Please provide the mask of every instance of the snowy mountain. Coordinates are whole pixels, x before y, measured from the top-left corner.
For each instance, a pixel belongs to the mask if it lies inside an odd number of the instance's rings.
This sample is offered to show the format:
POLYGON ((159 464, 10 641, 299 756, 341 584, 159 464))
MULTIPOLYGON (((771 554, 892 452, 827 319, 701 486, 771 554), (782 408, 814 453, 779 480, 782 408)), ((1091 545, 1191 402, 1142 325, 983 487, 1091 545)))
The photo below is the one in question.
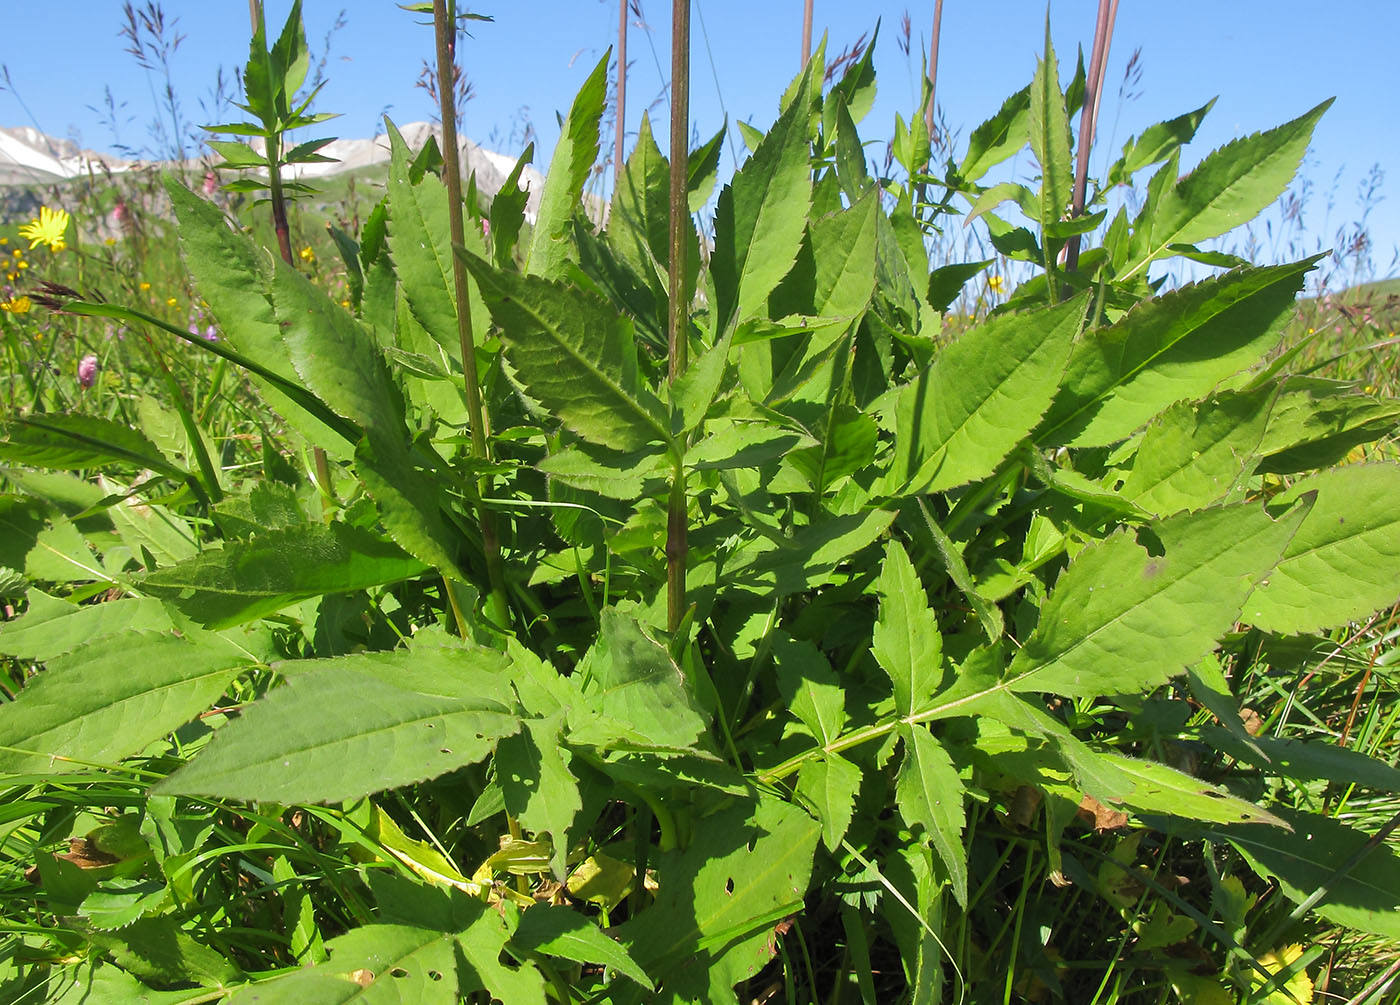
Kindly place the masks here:
MULTIPOLYGON (((160 167, 158 162, 124 160, 117 156, 80 149, 73 142, 54 138, 30 127, 0 127, 0 186, 24 186, 47 185, 88 174, 120 173, 139 168, 160 167)), ((337 160, 333 163, 297 165, 287 171, 290 177, 313 179, 388 163, 390 156, 388 139, 383 135, 369 139, 337 139, 319 152, 337 160)), ((485 149, 469 140, 461 140, 461 159, 464 176, 476 172, 478 190, 489 197, 499 191, 514 166, 514 158, 485 149)), ((522 171, 521 184, 529 194, 526 213, 533 220, 543 185, 543 174, 529 165, 522 171)), ((416 121, 400 128, 408 146, 416 150, 431 136, 441 136, 437 125, 416 121)), ((201 163, 214 163, 212 158, 201 163)))

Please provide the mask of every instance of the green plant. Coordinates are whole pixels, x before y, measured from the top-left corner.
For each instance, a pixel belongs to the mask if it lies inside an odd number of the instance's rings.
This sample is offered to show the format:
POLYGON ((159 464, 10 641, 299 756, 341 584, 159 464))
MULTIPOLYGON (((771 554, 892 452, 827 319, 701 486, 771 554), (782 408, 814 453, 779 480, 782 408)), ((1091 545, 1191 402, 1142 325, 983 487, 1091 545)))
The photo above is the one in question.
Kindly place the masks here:
MULTIPOLYGON (((1318 919, 1395 940, 1400 865, 1379 832, 1350 827, 1310 799, 1265 801, 1261 778, 1398 788, 1396 769, 1353 749, 1255 735, 1242 719, 1236 691, 1269 680, 1284 651, 1316 673, 1321 634, 1395 602, 1397 467, 1333 464, 1395 426, 1396 407, 1344 385, 1289 373, 1296 353, 1270 357, 1314 259, 1264 268, 1229 262, 1196 246, 1265 208, 1289 183, 1322 109, 1218 150, 1182 179, 1177 158, 1203 111, 1152 127, 1130 142, 1083 218, 1065 219, 1079 76, 1063 89, 1049 42, 1033 81, 972 134, 962 159, 933 175, 924 115, 896 125, 901 179, 870 176, 856 129, 874 94, 869 50, 824 92, 822 47, 784 96, 777 120, 720 196, 707 268, 693 232, 676 271, 667 228, 672 172, 645 123, 599 234, 579 208, 605 100, 606 55, 571 105, 532 230, 512 183, 486 211, 439 180, 435 148, 413 153, 394 129, 388 195, 343 247, 353 296, 348 310, 287 264, 262 254, 210 204, 169 183, 189 270, 225 337, 210 344, 152 315, 49 288, 51 307, 161 329, 241 368, 287 426, 260 430, 254 462, 200 470, 117 421, 79 415, 14 417, 0 459, 27 470, 0 503, 0 588, 29 606, 0 636, 18 694, 0 713, 12 989, 120 1000, 156 986, 173 1001, 665 1001, 804 1000, 1256 1000, 1288 992, 1318 954, 1287 951, 1318 919), (989 224, 997 250, 1041 267, 1005 306, 948 340, 941 314, 986 263, 929 262, 926 239, 962 195, 989 224), (1059 252, 1101 223, 1106 188, 1157 164, 1137 217, 1121 213, 1069 269, 1059 252), (325 448, 335 488, 325 515, 277 443, 325 448), (1232 270, 1160 296, 1148 268, 1176 254, 1232 270), (149 471, 139 490, 117 501, 53 470, 149 471), (1082 962, 1074 919, 1097 902, 1117 945, 1082 962), (978 183, 1028 142, 1040 167, 1039 187, 978 183), (679 606, 664 547, 679 511, 689 558, 679 606), (673 373, 667 321, 674 300, 691 364, 673 373), (505 561, 498 586, 481 512, 490 511, 505 561), (1010 198, 1030 222, 1016 227, 990 212, 1010 198), (1254 875, 1274 881, 1287 899, 1260 900, 1254 875)), ((717 144, 684 165, 690 207, 709 197, 717 144)))

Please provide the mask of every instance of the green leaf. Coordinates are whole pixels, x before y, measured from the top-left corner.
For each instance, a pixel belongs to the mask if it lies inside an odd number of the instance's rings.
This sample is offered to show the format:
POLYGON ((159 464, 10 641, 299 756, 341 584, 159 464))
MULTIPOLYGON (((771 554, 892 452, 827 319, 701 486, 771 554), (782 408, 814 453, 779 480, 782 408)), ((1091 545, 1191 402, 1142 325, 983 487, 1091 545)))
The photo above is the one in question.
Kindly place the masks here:
POLYGON ((1177 515, 1136 534, 1126 528, 1082 550, 1057 581, 1041 611, 1039 625, 1009 665, 1007 683, 1014 691, 1044 691, 1074 697, 1137 693, 1157 686, 1198 663, 1233 625, 1249 592, 1274 566, 1307 514, 1307 504, 1297 505, 1275 521, 1258 505, 1242 504, 1177 515))
POLYGON ((327 525, 273 530, 243 542, 226 542, 224 548, 207 550, 191 560, 152 573, 141 579, 142 590, 166 599, 194 621, 215 628, 229 627, 273 612, 310 597, 363 589, 410 578, 425 572, 425 565, 371 532, 339 523, 327 525))
POLYGON ((965 283, 979 273, 987 266, 995 263, 995 259, 974 262, 946 265, 935 269, 930 273, 926 299, 934 310, 942 312, 947 310, 960 294, 965 283))
POLYGON ((956 171, 963 184, 975 182, 991 168, 1007 159, 1025 146, 1028 140, 1031 94, 1029 85, 1006 99, 996 114, 975 128, 969 136, 967 153, 956 171))
POLYGON ((601 931, 597 924, 570 908, 538 904, 521 914, 520 922, 510 941, 512 947, 528 952, 537 952, 585 964, 601 964, 626 976, 649 990, 655 990, 652 981, 621 946, 601 931))
POLYGON ((164 176, 165 187, 175 211, 186 262, 199 292, 219 324, 222 337, 243 358, 255 362, 264 373, 253 372, 252 379, 270 405, 310 442, 331 450, 342 441, 338 431, 287 392, 285 385, 301 385, 265 291, 268 268, 265 260, 246 237, 232 229, 217 207, 193 194, 171 176, 164 176))
MULTIPOLYGON (((174 917, 163 915, 138 920, 117 932, 93 932, 90 937, 93 944, 120 966, 142 980, 157 984, 178 984, 192 981, 227 986, 235 983, 243 976, 238 967, 213 949, 196 941, 178 927, 174 917)), ((151 1001, 143 988, 143 1002, 151 1001)), ((94 996, 91 1001, 112 1000, 94 996)))
POLYGON ((1400 901, 1400 858, 1385 844, 1375 848, 1357 861, 1352 861, 1370 840, 1369 834, 1328 817, 1280 808, 1276 810, 1291 829, 1232 827, 1206 832, 1212 840, 1225 840, 1241 853, 1255 873, 1274 881, 1291 901, 1300 903, 1326 884, 1327 892, 1311 911, 1336 925, 1393 939, 1400 938, 1400 913, 1394 909, 1400 901))
POLYGON ((121 463, 138 469, 146 468, 177 479, 190 478, 189 473, 167 459, 147 437, 123 423, 93 416, 54 413, 29 415, 10 426, 8 438, 0 444, 0 460, 44 468, 76 470, 121 463))
MULTIPOLYGON (((1110 752, 1099 753, 1107 766, 1116 769, 1132 782, 1132 791, 1122 797, 1121 802, 1142 813, 1171 815, 1205 822, 1286 825, 1278 816, 1232 794, 1221 787, 1209 784, 1161 763, 1125 756, 1110 752)), ((1110 804, 1121 801, 1110 799, 1110 804)))
POLYGON ((1354 447, 1377 440, 1394 430, 1400 422, 1400 400, 1376 398, 1357 392, 1353 383, 1305 377, 1288 377, 1282 383, 1259 450, 1265 456, 1258 467, 1261 472, 1287 474, 1331 466, 1343 460, 1354 447))
POLYGON ((892 680, 896 711, 906 716, 919 711, 936 690, 942 678, 942 637, 922 583, 902 545, 892 539, 887 546, 884 562, 876 586, 880 598, 879 615, 874 628, 871 650, 877 661, 892 680))
POLYGON ((899 731, 905 746, 905 755, 896 780, 896 800, 905 822, 911 826, 921 826, 948 874, 955 898, 965 908, 967 904, 968 867, 962 837, 966 821, 964 806, 964 789, 952 760, 942 746, 923 725, 902 724, 899 731))
POLYGON ((846 209, 810 223, 811 241, 815 266, 814 314, 827 316, 859 316, 869 303, 875 288, 877 219, 879 212, 877 195, 873 189, 846 209))
POLYGON ((1073 178, 1070 150, 1070 129, 1064 97, 1059 84, 1056 56, 1051 42, 1049 17, 1046 13, 1044 56, 1039 60, 1030 91, 1029 123, 1030 144, 1042 171, 1036 218, 1044 228, 1059 219, 1069 205, 1073 178))
MULTIPOLYGON (((708 723, 693 696, 681 670, 664 645, 649 636, 639 622, 610 607, 601 613, 598 641, 585 660, 590 677, 583 693, 595 701, 599 712, 606 719, 625 725, 629 734, 660 747, 688 748, 706 734, 708 723)), ((581 708, 577 719, 570 719, 571 740, 594 714, 581 708)))
POLYGON ((47 669, 30 680, 15 700, 0 708, 0 772, 54 774, 87 768, 92 763, 111 763, 137 753, 208 708, 250 661, 240 649, 217 637, 203 634, 182 638, 167 634, 132 631, 90 642, 52 660, 47 669))
POLYGON ((569 847, 568 830, 582 805, 577 782, 570 770, 571 753, 558 741, 562 714, 544 720, 526 718, 522 732, 502 738, 497 748, 494 764, 507 809, 523 827, 537 834, 548 831, 553 849, 551 864, 556 879, 562 883, 566 876, 565 862, 569 847))
POLYGON ((1217 501, 1232 501, 1246 488, 1270 414, 1277 388, 1266 386, 1251 392, 1223 392, 1200 402, 1181 401, 1171 406, 1149 425, 1121 490, 1123 496, 1148 512, 1165 515, 1184 509, 1195 509, 1217 501))
POLYGON ((1400 466, 1389 464, 1351 465, 1320 473, 1294 484, 1274 500, 1282 506, 1316 492, 1316 502, 1275 568, 1245 604, 1243 619, 1264 630, 1285 634, 1311 632, 1364 618, 1400 598, 1400 515, 1395 504, 1400 488, 1400 466))
POLYGON ((488 650, 461 648, 438 650, 421 648, 411 653, 374 653, 310 662, 306 669, 283 663, 280 668, 289 674, 286 685, 270 692, 221 729, 199 755, 156 787, 159 794, 212 796, 286 803, 335 802, 429 779, 486 758, 500 740, 521 728, 502 683, 509 666, 501 655, 488 650))
MULTIPOLYGON (((731 1001, 733 985, 756 972, 776 951, 771 928, 787 914, 800 909, 808 883, 820 826, 804 812, 772 797, 760 797, 756 803, 744 801, 696 821, 694 836, 684 852, 665 852, 658 859, 659 887, 655 901, 644 913, 620 926, 617 933, 632 957, 663 985, 664 993, 643 1000, 659 1004, 731 1001)), ((642 1001, 634 995, 623 1001, 642 1001)))
POLYGON ((358 1005, 387 1005, 410 1002, 426 1005, 455 1005, 460 999, 454 933, 407 925, 367 924, 329 941, 325 946, 331 954, 331 961, 241 988, 229 1001, 231 1005, 303 1005, 310 1002, 326 1005, 354 1002, 358 1005), (362 985, 351 973, 369 982, 362 985))
POLYGON ((662 403, 646 387, 639 372, 631 322, 615 313, 602 300, 578 287, 494 270, 488 263, 466 251, 460 252, 477 281, 506 345, 506 355, 528 392, 578 435, 598 445, 625 452, 638 449, 652 442, 670 443, 669 417, 662 403))
POLYGON ((444 347, 454 360, 459 360, 460 354, 447 191, 442 182, 430 173, 425 173, 415 182, 410 176, 411 153, 398 129, 386 118, 385 123, 390 143, 391 163, 388 185, 389 228, 388 243, 404 297, 412 314, 438 345, 444 347))
POLYGON ((1152 213, 1139 223, 1133 242, 1134 262, 1120 274, 1120 279, 1129 279, 1173 244, 1193 244, 1220 235, 1254 218, 1283 192, 1301 164, 1317 122, 1333 102, 1330 98, 1298 118, 1272 130, 1235 140, 1208 155, 1191 173, 1166 192, 1152 213))
POLYGON ((1224 727, 1206 726, 1201 729, 1201 739, 1215 750, 1257 767, 1270 776, 1296 780, 1320 780, 1392 792, 1400 792, 1400 769, 1374 757, 1323 740, 1307 742, 1270 736, 1237 735, 1224 727))
POLYGON ((797 794, 811 804, 821 824, 823 843, 830 852, 837 849, 849 828, 853 817, 854 803, 862 778, 861 769, 837 753, 823 752, 820 756, 804 761, 799 773, 796 788, 797 794))
POLYGON ((1066 367, 1063 384, 1037 432, 1036 441, 1044 445, 1102 446, 1121 440, 1175 401, 1203 396, 1222 380, 1256 362, 1276 344, 1282 327, 1295 311, 1295 297, 1318 256, 1287 265, 1239 270, 1185 287, 1137 306, 1112 327, 1091 331, 1077 344, 1066 367))
POLYGON ((489 212, 489 221, 493 259, 498 268, 505 268, 513 264, 515 249, 524 220, 530 192, 518 183, 524 169, 534 158, 534 145, 532 141, 526 147, 492 201, 489 212))
MULTIPOLYGON (((715 225, 715 248, 710 261, 716 294, 714 331, 720 336, 744 320, 765 315, 768 296, 790 270, 800 248, 811 199, 811 181, 808 157, 808 109, 804 101, 792 101, 719 197, 715 225)), ((804 74, 799 92, 806 92, 809 78, 804 74)))
POLYGON ((350 419, 373 436, 385 440, 406 440, 402 401, 380 353, 376 339, 354 317, 293 268, 278 259, 271 283, 271 295, 278 327, 297 376, 306 388, 340 415, 350 419))
POLYGON ((1036 424, 1053 399, 1073 340, 1083 323, 1086 294, 1062 304, 1029 312, 996 317, 969 331, 938 353, 933 364, 893 394, 893 416, 895 457, 886 476, 889 492, 928 493, 945 490, 990 475, 1036 424))
POLYGON ((1133 174, 1145 167, 1161 161, 1192 139, 1201 122, 1217 100, 1213 98, 1202 107, 1167 121, 1155 124, 1147 129, 1139 136, 1130 138, 1123 148, 1121 157, 1110 168, 1106 187, 1127 182, 1133 174))
POLYGON ((607 73, 612 51, 610 47, 584 82, 560 128, 560 134, 548 169, 525 267, 526 274, 553 279, 564 279, 569 255, 567 236, 568 223, 579 203, 584 183, 598 156, 599 144, 599 123, 607 96, 607 73))
POLYGON ((721 127, 712 138, 689 153, 687 160, 687 202, 689 211, 696 214, 711 198, 717 180, 719 163, 723 144, 727 131, 727 124, 721 127))
POLYGON ((35 588, 27 593, 29 607, 23 616, 5 623, 0 632, 0 653, 46 662, 96 640, 131 630, 155 632, 169 631, 175 627, 161 602, 153 598, 124 598, 110 602, 80 606, 51 597, 35 588))
POLYGON ((839 737, 846 721, 845 692, 825 656, 807 639, 796 640, 776 632, 769 640, 781 690, 789 708, 820 745, 829 745, 839 737))
POLYGON ((731 571, 737 581, 771 587, 780 597, 800 592, 815 584, 829 582, 836 567, 879 539, 893 521, 896 514, 890 510, 877 509, 866 512, 842 515, 802 528, 782 544, 751 552, 737 561, 731 571))

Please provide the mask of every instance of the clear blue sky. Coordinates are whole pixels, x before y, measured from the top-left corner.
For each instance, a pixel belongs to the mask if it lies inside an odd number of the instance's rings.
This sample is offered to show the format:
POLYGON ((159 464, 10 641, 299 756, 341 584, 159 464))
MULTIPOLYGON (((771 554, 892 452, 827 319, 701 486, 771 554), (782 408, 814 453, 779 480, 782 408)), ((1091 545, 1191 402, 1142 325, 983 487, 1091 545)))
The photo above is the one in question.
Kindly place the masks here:
MULTIPOLYGON (((1167 4, 1128 0, 1120 5, 1106 83, 1095 172, 1132 132, 1220 97, 1182 165, 1237 136, 1278 125, 1334 94, 1338 101, 1320 123, 1305 170, 1313 186, 1305 217, 1310 243, 1332 245, 1337 229, 1361 217, 1357 191, 1374 164, 1386 171, 1400 162, 1395 43, 1400 36, 1400 5, 1384 0, 1180 0, 1167 4), (1118 98, 1128 60, 1140 48, 1140 76, 1131 101, 1118 98)), ((101 112, 107 89, 119 105, 117 140, 134 147, 149 145, 148 128, 165 82, 123 52, 121 3, 116 0, 74 0, 61 6, 7 3, 5 64, 12 87, 0 91, 0 125, 30 125, 107 150, 115 139, 101 112)), ((466 135, 505 152, 518 153, 520 128, 528 120, 538 136, 536 165, 545 166, 557 133, 556 117, 616 35, 617 0, 484 0, 471 8, 496 18, 477 25, 458 51, 476 93, 466 112, 466 135)), ((427 94, 414 85, 424 58, 431 54, 431 30, 389 0, 304 0, 308 39, 317 56, 342 9, 344 24, 329 38, 328 83, 316 108, 345 113, 326 127, 334 135, 371 136, 382 112, 402 123, 431 117, 427 94)), ((709 137, 728 116, 766 127, 799 61, 802 0, 694 0, 691 119, 696 132, 709 137)), ((1042 46, 1045 6, 1040 0, 945 0, 937 95, 945 117, 963 136, 1029 80, 1042 46)), ((815 0, 815 36, 829 32, 829 52, 837 52, 883 19, 876 56, 881 98, 861 129, 865 140, 888 139, 896 110, 909 117, 934 2, 815 0), (914 55, 907 59, 896 43, 905 10, 913 21, 914 55)), ((243 0, 166 0, 163 11, 184 39, 171 58, 172 79, 187 119, 202 123, 219 67, 228 78, 247 56, 248 8, 243 0)), ((632 133, 649 105, 658 131, 665 130, 664 69, 669 72, 670 5, 663 0, 641 0, 646 27, 632 26, 629 45, 628 131, 632 133)), ((1400 204, 1390 191, 1400 176, 1381 185, 1369 218, 1378 276, 1400 273, 1400 204)), ((1096 5, 1089 0, 1057 0, 1050 13, 1054 40, 1067 78, 1077 45, 1091 45, 1096 5)), ((270 30, 279 29, 291 0, 265 0, 270 30)))

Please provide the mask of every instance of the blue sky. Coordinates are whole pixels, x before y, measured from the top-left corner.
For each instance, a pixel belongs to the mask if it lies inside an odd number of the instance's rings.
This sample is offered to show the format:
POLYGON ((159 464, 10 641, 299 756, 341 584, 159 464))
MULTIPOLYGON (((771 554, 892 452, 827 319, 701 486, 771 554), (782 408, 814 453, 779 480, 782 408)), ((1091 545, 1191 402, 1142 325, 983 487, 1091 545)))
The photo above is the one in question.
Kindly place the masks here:
MULTIPOLYGON (((1160 5, 1129 1, 1120 5, 1110 58, 1093 170, 1098 172, 1131 133, 1220 97, 1183 161, 1183 169, 1229 139, 1283 123, 1334 94, 1338 101, 1322 120, 1304 170, 1312 186, 1304 219, 1308 248, 1333 245, 1337 231, 1362 217, 1358 192, 1375 164, 1384 172, 1400 162, 1394 42, 1400 35, 1400 5, 1374 0, 1332 0, 1323 7, 1303 0, 1180 0, 1160 5), (1119 97, 1126 66, 1139 48, 1139 75, 1127 100, 1119 97)), ((121 3, 116 0, 71 0, 58 22, 50 5, 12 3, 5 13, 9 45, 2 57, 12 86, 0 91, 0 125, 32 125, 98 149, 150 146, 149 131, 165 81, 123 52, 121 3), (115 135, 101 112, 108 89, 118 106, 115 135)), ((476 92, 467 110, 465 132, 478 142, 516 154, 527 122, 537 135, 536 165, 545 166, 557 133, 556 117, 617 34, 617 0, 488 0, 471 8, 495 16, 495 23, 477 25, 458 51, 476 92)), ((429 118, 433 110, 425 92, 414 86, 424 58, 431 55, 431 30, 389 0, 304 0, 308 38, 315 54, 329 51, 319 110, 344 112, 326 131, 343 136, 372 136, 384 112, 400 123, 429 118)), ((711 136, 727 115, 765 127, 799 62, 802 0, 694 0, 691 119, 696 133, 711 136)), ((947 122, 964 135, 1030 79, 1043 44, 1045 3, 1014 0, 993 4, 945 0, 937 96, 947 122)), ((882 20, 876 58, 880 98, 861 129, 864 140, 888 139, 896 111, 909 117, 934 2, 815 0, 815 36, 828 31, 830 52, 838 51, 882 20), (914 55, 908 59, 896 43, 905 10, 913 21, 914 55)), ((188 121, 204 122, 218 68, 228 77, 247 56, 248 14, 242 0, 166 0, 163 11, 184 39, 171 58, 172 81, 188 121)), ((659 132, 667 117, 662 68, 669 69, 669 2, 640 0, 646 26, 630 30, 627 128, 632 134, 647 107, 659 132)), ((1368 219, 1377 276, 1400 274, 1400 203, 1389 193, 1396 177, 1381 185, 1368 219)), ((1078 45, 1090 48, 1096 5, 1088 0, 1058 0, 1050 12, 1053 39, 1067 77, 1078 45)), ((265 0, 271 30, 280 27, 291 0, 265 0)), ((1275 237, 1261 230, 1259 259, 1274 257, 1275 237)))

